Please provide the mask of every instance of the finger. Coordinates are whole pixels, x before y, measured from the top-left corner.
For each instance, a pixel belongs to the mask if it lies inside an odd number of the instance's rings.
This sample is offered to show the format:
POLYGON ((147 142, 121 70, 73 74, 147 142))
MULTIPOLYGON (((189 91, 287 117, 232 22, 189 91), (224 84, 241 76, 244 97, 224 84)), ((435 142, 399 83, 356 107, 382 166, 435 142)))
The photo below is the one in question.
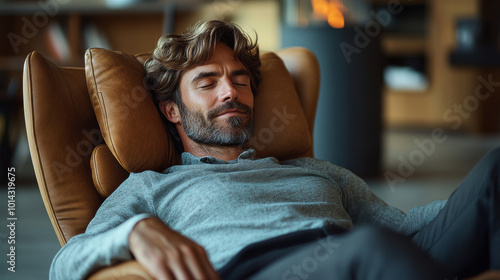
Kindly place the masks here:
POLYGON ((154 279, 161 280, 175 280, 175 278, 173 274, 169 269, 165 261, 165 259, 159 258, 149 258, 145 258, 140 260, 138 260, 141 265, 149 272, 154 279))
POLYGON ((219 279, 219 275, 218 274, 215 270, 213 266, 208 257, 208 256, 203 248, 201 248, 202 252, 202 253, 197 256, 204 258, 202 260, 206 265, 203 266, 206 270, 209 276, 208 280, 209 279, 213 279, 215 280, 219 279))
POLYGON ((170 252, 168 259, 168 264, 167 264, 169 268, 172 272, 176 280, 191 279, 198 279, 193 276, 193 275, 191 271, 186 263, 186 259, 182 250, 178 248, 178 249, 173 252, 170 252))
POLYGON ((186 264, 194 276, 198 279, 219 279, 218 275, 215 271, 205 251, 202 247, 198 246, 189 251, 185 253, 191 255, 191 258, 186 260, 186 264))
POLYGON ((164 265, 162 268, 158 267, 153 267, 152 270, 149 270, 154 279, 159 280, 170 280, 183 279, 181 278, 176 278, 172 272, 167 268, 164 265))

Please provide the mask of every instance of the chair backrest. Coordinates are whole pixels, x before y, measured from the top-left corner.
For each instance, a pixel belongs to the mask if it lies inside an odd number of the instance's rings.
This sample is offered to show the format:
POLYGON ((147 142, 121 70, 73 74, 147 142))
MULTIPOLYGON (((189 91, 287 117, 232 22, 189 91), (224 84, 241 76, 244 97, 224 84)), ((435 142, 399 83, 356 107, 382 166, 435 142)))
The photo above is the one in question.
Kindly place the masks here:
MULTIPOLYGON (((128 175, 129 169, 117 160, 117 154, 109 140, 109 131, 101 113, 103 103, 97 104, 88 85, 96 86, 89 81, 89 68, 78 68, 60 67, 50 62, 36 51, 28 55, 24 67, 24 102, 25 118, 30 151, 39 188, 48 214, 62 246, 72 237, 85 231, 86 227, 109 192, 128 175)), ((297 137, 286 133, 287 127, 276 123, 290 108, 283 107, 282 113, 279 103, 291 97, 282 92, 283 83, 293 83, 293 94, 300 102, 299 109, 304 117, 303 134, 308 136, 306 144, 300 142, 300 148, 290 150, 294 153, 289 155, 279 154, 279 159, 303 156, 313 157, 312 139, 316 107, 319 91, 319 65, 313 53, 303 48, 290 48, 271 54, 261 54, 262 62, 263 82, 256 97, 256 127, 251 145, 257 152, 258 157, 273 156, 280 147, 298 144, 292 138, 297 137), (259 112, 257 106, 261 107, 259 112)), ((149 54, 133 56, 141 65, 149 54)), ((291 123, 302 123, 296 119, 290 119, 291 123)))

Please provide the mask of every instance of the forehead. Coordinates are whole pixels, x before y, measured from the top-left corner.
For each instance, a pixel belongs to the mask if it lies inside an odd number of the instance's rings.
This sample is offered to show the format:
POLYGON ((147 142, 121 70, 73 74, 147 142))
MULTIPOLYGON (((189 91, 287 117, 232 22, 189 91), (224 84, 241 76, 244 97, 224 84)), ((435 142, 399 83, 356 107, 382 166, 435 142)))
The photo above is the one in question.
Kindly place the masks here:
POLYGON ((215 48, 214 53, 211 59, 207 62, 205 64, 219 63, 224 62, 239 62, 234 56, 233 51, 231 48, 224 43, 218 43, 215 48))
POLYGON ((230 47, 223 43, 217 43, 214 53, 210 60, 203 64, 194 67, 186 71, 183 76, 189 76, 189 74, 193 75, 197 73, 210 70, 211 71, 217 70, 217 68, 224 67, 236 67, 240 68, 244 66, 239 60, 234 57, 233 51, 230 47))

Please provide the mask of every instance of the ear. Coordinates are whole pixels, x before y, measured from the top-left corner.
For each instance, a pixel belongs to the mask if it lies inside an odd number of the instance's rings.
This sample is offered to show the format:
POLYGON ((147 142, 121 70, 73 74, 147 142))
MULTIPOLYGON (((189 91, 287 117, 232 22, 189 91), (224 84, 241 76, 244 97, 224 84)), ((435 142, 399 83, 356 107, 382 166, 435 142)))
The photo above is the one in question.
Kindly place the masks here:
POLYGON ((164 101, 160 102, 159 107, 160 110, 167 119, 171 122, 175 124, 179 123, 181 120, 180 112, 178 106, 172 101, 164 101))

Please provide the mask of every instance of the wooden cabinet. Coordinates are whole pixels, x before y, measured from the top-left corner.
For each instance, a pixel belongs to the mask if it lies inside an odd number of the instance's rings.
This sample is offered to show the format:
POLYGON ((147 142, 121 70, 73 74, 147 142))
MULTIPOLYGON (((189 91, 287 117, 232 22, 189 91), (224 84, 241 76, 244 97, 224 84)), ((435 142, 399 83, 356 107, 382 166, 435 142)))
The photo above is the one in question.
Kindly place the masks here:
POLYGON ((107 41, 112 49, 133 53, 147 51, 153 49, 158 37, 170 26, 170 20, 164 17, 173 16, 168 6, 160 3, 119 8, 110 8, 101 4, 86 4, 82 1, 59 1, 53 0, 46 3, 57 3, 52 6, 46 7, 38 2, 10 2, 0 3, 0 16, 1 36, 6 39, 0 48, 0 69, 16 70, 23 66, 19 64, 29 52, 36 50, 58 63, 65 65, 77 66, 82 65, 82 55, 87 48, 101 45, 99 35, 103 41, 107 41), (56 4, 59 2, 67 2, 67 4, 56 4))
POLYGON ((480 3, 476 0, 429 0, 419 2, 427 7, 426 28, 425 36, 421 38, 398 36, 391 34, 384 35, 383 44, 386 55, 390 56, 402 52, 420 53, 426 57, 426 74, 428 78, 428 86, 425 90, 413 92, 409 91, 393 90, 388 88, 384 88, 384 103, 385 123, 390 127, 422 127, 441 128, 453 131, 471 133, 494 133, 500 131, 500 114, 497 109, 500 104, 496 95, 492 94, 484 100, 476 96, 476 90, 482 86, 484 80, 500 81, 499 71, 493 68, 469 67, 454 65, 450 62, 450 53, 457 48, 456 33, 456 22, 462 18, 480 18, 480 3))
POLYGON ((84 51, 90 47, 105 47, 133 54, 153 50, 158 38, 166 31, 171 31, 174 13, 172 6, 167 5, 160 1, 145 1, 139 5, 113 8, 104 5, 105 1, 89 0, 84 1, 78 0, 50 0, 48 1, 0 1, 0 70, 0 166, 4 171, 6 166, 13 165, 20 170, 22 164, 15 158, 21 149, 25 151, 18 155, 24 163, 28 157, 25 135, 22 105, 22 71, 25 58, 32 51, 38 51, 55 63, 62 66, 84 66, 84 51))

